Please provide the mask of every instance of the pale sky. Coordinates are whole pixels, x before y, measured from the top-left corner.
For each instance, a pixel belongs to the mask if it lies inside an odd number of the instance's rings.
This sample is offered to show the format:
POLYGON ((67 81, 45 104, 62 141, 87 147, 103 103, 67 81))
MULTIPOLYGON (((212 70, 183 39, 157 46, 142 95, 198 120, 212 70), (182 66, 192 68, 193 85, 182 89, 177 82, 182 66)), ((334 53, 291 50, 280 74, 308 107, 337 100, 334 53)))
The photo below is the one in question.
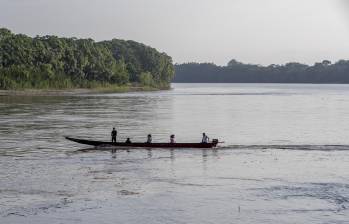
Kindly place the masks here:
POLYGON ((92 38, 96 40, 108 40, 114 38, 129 39, 144 43, 166 53, 172 57, 175 63, 190 62, 213 62, 220 65, 224 65, 233 58, 246 63, 263 64, 281 64, 286 62, 295 61, 309 64, 326 59, 334 61, 341 59, 349 59, 349 0, 0 0, 0 27, 6 27, 17 33, 23 33, 31 36, 51 34, 59 36, 92 38))

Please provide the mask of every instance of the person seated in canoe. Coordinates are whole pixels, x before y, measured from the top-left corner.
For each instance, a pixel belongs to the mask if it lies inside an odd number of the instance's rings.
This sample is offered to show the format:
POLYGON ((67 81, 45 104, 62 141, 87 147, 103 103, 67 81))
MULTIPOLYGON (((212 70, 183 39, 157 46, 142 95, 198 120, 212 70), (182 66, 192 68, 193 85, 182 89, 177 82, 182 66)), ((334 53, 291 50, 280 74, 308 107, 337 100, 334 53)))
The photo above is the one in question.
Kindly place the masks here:
POLYGON ((131 138, 127 138, 125 142, 126 143, 132 143, 130 139, 131 138))
POLYGON ((208 143, 209 142, 209 138, 205 133, 201 134, 203 135, 202 139, 202 143, 208 143))
POLYGON ((170 143, 175 143, 175 135, 173 133, 170 137, 170 143))
POLYGON ((111 133, 112 140, 112 144, 114 141, 116 143, 117 132, 114 126, 113 129, 111 133))
POLYGON ((145 143, 152 143, 152 138, 151 134, 148 134, 147 138, 147 142, 145 143))

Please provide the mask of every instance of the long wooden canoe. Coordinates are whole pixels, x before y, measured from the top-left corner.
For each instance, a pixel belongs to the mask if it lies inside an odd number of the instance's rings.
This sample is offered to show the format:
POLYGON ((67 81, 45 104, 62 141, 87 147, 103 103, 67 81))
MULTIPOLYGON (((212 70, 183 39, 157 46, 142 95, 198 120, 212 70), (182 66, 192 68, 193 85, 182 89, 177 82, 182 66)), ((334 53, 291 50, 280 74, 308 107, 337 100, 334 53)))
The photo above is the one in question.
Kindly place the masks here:
POLYGON ((92 146, 101 147, 103 146, 108 147, 112 146, 113 147, 132 147, 153 148, 212 148, 216 147, 218 143, 218 139, 213 139, 213 141, 209 143, 142 143, 138 142, 132 143, 128 143, 116 142, 116 143, 100 141, 96 141, 81 139, 74 138, 68 137, 64 137, 68 140, 78 143, 92 146))

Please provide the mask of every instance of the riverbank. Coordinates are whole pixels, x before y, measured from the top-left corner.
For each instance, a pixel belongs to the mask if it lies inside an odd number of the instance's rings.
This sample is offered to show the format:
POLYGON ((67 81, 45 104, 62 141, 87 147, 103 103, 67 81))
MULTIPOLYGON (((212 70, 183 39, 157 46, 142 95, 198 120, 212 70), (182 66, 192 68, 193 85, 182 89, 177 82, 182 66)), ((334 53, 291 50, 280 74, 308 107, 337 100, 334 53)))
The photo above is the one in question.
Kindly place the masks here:
POLYGON ((122 93, 131 92, 150 91, 154 91, 167 90, 171 88, 158 88, 147 86, 104 86, 106 87, 84 88, 61 89, 30 89, 0 90, 0 96, 62 96, 77 95, 86 94, 107 93, 122 93))

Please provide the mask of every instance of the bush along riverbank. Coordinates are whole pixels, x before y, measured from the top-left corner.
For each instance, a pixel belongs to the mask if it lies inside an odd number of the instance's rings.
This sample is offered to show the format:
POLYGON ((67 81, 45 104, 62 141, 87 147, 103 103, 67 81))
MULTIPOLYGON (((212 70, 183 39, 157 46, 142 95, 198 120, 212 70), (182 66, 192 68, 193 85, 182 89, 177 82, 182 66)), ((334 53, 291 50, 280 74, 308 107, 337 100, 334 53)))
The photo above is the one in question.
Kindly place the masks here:
POLYGON ((49 88, 45 89, 14 89, 0 90, 0 96, 63 96, 80 95, 85 94, 108 93, 115 93, 138 92, 166 90, 169 89, 168 87, 162 88, 147 86, 131 84, 122 86, 116 85, 101 85, 97 87, 85 88, 80 88, 58 89, 49 88))
POLYGON ((120 91, 123 90, 131 90, 136 88, 153 89, 166 89, 170 87, 170 82, 174 75, 174 69, 171 57, 152 48, 143 44, 132 41, 128 41, 116 39, 108 41, 96 42, 91 39, 63 38, 52 36, 38 36, 33 38, 22 34, 14 34, 8 29, 2 28, 0 31, 0 89, 5 90, 48 89, 68 89, 83 88, 100 90, 100 89, 120 91))

